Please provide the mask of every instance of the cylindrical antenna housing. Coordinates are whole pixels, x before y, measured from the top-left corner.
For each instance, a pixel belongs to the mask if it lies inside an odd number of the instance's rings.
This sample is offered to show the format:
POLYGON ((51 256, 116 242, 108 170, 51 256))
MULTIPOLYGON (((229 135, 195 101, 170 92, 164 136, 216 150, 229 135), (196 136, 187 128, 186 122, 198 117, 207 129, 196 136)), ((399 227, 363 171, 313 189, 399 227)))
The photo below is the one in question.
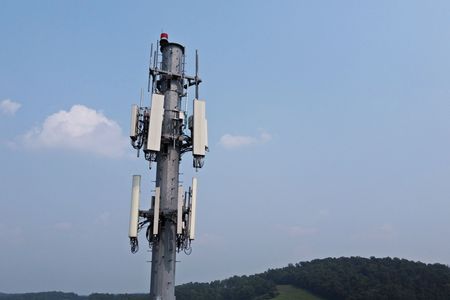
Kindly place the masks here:
POLYGON ((177 74, 181 75, 183 70, 183 59, 185 48, 181 44, 169 42, 161 45, 162 59, 162 70, 169 72, 173 74, 177 74))

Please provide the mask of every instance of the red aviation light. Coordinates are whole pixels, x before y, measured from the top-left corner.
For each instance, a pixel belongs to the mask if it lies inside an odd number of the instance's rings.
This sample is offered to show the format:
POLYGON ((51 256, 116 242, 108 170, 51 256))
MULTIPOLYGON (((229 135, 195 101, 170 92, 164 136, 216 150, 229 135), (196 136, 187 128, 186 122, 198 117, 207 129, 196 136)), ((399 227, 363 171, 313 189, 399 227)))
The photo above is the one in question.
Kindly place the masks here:
POLYGON ((168 34, 166 33, 161 33, 160 38, 160 42, 158 43, 162 46, 160 47, 167 45, 168 43, 168 34))
POLYGON ((164 43, 167 42, 168 42, 168 34, 166 33, 161 33, 160 37, 160 41, 164 43))

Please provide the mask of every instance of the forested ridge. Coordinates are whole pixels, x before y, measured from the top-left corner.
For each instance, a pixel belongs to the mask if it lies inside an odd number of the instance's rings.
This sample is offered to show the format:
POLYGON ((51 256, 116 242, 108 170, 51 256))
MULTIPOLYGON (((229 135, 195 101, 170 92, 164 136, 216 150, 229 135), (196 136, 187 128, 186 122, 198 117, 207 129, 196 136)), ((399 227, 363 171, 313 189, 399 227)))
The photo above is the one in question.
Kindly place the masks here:
POLYGON ((428 264, 395 258, 369 258, 353 257, 332 258, 319 259, 308 262, 303 262, 283 268, 270 270, 260 275, 278 284, 290 284, 307 290, 327 299, 339 300, 344 299, 349 300, 364 299, 368 300, 375 299, 387 299, 391 300, 402 299, 417 300, 450 299, 450 267, 440 264, 428 264))
MULTIPOLYGON (((277 269, 270 269, 266 272, 249 276, 236 276, 223 280, 218 280, 207 283, 188 283, 176 287, 176 300, 254 300, 273 299, 277 294, 276 285, 292 285, 309 291, 325 299, 336 300, 380 299, 393 300, 399 299, 418 300, 450 300, 450 267, 440 264, 428 264, 395 258, 382 258, 342 257, 340 258, 329 258, 291 264, 286 267, 277 269)), ((73 293, 51 292, 43 293, 13 294, 0 294, 0 300, 135 300, 148 299, 148 295, 140 294, 92 294, 88 296, 79 296, 73 293)))

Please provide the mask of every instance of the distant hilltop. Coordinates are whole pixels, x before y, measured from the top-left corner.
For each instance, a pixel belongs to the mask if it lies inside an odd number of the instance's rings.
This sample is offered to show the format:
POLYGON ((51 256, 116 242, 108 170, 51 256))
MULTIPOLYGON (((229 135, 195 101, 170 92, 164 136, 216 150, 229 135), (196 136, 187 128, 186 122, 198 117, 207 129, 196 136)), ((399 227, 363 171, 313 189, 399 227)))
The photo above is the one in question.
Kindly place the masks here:
MULTIPOLYGON (((176 300, 280 300, 284 299, 297 300, 327 299, 332 300, 369 300, 373 299, 406 300, 446 300, 450 299, 450 268, 442 264, 428 264, 396 258, 382 258, 343 257, 319 259, 287 265, 287 267, 276 269, 270 269, 266 272, 249 276, 236 276, 223 280, 206 283, 188 283, 176 287, 176 300)), ((0 293, 0 300, 148 300, 148 294, 92 294, 88 296, 80 296, 73 293, 51 292, 41 293, 9 294, 0 293)))

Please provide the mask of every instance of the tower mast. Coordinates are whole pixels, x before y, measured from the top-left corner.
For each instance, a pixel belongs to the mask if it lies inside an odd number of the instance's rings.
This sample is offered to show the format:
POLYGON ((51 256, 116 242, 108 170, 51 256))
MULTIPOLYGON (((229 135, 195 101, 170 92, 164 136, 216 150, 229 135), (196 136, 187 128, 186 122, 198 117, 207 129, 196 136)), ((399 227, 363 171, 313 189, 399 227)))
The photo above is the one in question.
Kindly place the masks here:
MULTIPOLYGON (((159 239, 153 243, 152 251, 151 282, 151 299, 170 299, 175 299, 175 278, 176 256, 176 215, 178 204, 179 172, 179 166, 181 155, 181 142, 180 138, 182 133, 183 119, 180 119, 181 107, 181 98, 183 94, 183 85, 182 78, 168 75, 163 75, 158 83, 161 92, 164 96, 164 113, 161 143, 161 149, 157 156, 156 187, 160 187, 161 202, 160 206, 162 217, 160 221, 160 232, 159 239)), ((162 70, 174 74, 182 74, 182 60, 184 53, 184 47, 175 43, 166 43, 161 45, 162 59, 162 70)))
POLYGON ((181 44, 169 42, 167 33, 162 33, 159 43, 159 54, 157 48, 153 54, 153 65, 149 69, 149 88, 151 80, 152 107, 139 107, 134 104, 132 108, 130 137, 133 147, 139 151, 143 148, 145 157, 151 164, 156 161, 156 175, 155 194, 152 198, 152 207, 148 210, 139 210, 140 176, 136 174, 133 178, 132 200, 129 234, 132 253, 138 250, 137 232, 147 225, 146 236, 152 251, 150 294, 152 300, 175 300, 175 285, 176 253, 182 250, 189 254, 191 250, 191 242, 195 237, 195 216, 197 179, 193 178, 192 187, 185 193, 180 185, 179 174, 181 155, 189 151, 193 151, 193 166, 200 169, 203 165, 203 161, 207 147, 207 122, 205 116, 205 102, 197 99, 193 99, 193 116, 187 118, 186 113, 182 108, 182 100, 187 94, 187 89, 191 86, 195 86, 197 98, 198 96, 198 86, 201 80, 198 76, 198 57, 196 52, 196 76, 187 76, 184 71, 185 49, 181 44), (160 54, 163 62, 158 62, 160 54), (192 134, 187 134, 187 128, 192 134))

